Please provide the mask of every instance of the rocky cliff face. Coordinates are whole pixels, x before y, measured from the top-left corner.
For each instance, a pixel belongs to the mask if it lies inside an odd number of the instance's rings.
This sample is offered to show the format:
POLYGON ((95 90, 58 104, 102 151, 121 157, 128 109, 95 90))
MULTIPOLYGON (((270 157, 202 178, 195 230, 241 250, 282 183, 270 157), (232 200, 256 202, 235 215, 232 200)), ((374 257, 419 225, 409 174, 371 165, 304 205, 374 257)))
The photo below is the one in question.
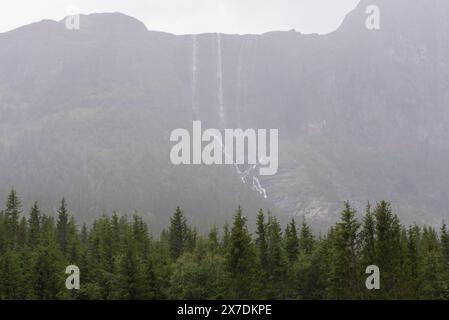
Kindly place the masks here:
POLYGON ((50 209, 62 195, 68 196, 78 214, 87 216, 102 209, 141 210, 154 220, 164 223, 176 204, 183 206, 193 219, 207 224, 228 219, 237 203, 246 204, 251 214, 260 206, 290 215, 307 215, 324 226, 334 219, 342 201, 351 200, 361 209, 368 200, 390 199, 404 219, 433 224, 448 216, 446 209, 449 196, 449 93, 449 42, 449 4, 444 0, 361 1, 355 12, 351 12, 338 30, 328 35, 305 35, 295 32, 273 32, 261 35, 241 35, 207 34, 179 36, 147 30, 141 22, 121 14, 98 14, 81 17, 81 30, 68 31, 63 22, 43 21, 0 35, 0 192, 4 195, 12 184, 23 192, 26 200, 37 199, 50 209), (207 126, 221 128, 278 128, 280 132, 280 170, 276 176, 260 178, 261 187, 267 191, 268 200, 264 200, 249 181, 244 185, 232 167, 173 167, 169 161, 169 132, 175 128, 190 127, 193 119, 201 119, 207 126), (365 27, 366 7, 372 3, 380 7, 381 30, 371 31, 365 27))

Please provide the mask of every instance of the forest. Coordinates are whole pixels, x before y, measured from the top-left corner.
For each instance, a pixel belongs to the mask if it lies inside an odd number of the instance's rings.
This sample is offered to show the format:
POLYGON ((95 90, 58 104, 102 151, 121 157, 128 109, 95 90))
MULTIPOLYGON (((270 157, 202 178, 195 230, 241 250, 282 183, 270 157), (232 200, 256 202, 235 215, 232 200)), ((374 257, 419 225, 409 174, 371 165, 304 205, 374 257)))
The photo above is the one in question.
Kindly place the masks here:
POLYGON ((372 206, 368 204, 364 213, 360 215, 347 201, 343 204, 339 221, 324 234, 315 234, 302 216, 283 227, 274 215, 262 210, 252 215, 258 220, 254 234, 248 230, 246 217, 239 206, 231 222, 220 228, 212 225, 208 234, 200 234, 190 225, 180 207, 176 208, 168 226, 158 235, 152 235, 150 227, 137 213, 130 217, 113 214, 99 216, 91 225, 79 224, 69 211, 66 201, 62 199, 56 216, 42 213, 37 202, 26 212, 17 193, 13 188, 0 215, 0 299, 239 299, 445 299, 449 299, 449 235, 445 222, 439 229, 418 225, 403 226, 389 203, 384 200, 372 206), (365 285, 366 276, 365 270, 368 265, 377 265, 380 271, 380 290, 368 290, 365 285), (68 290, 65 285, 67 265, 77 265, 80 270, 80 290, 68 290))

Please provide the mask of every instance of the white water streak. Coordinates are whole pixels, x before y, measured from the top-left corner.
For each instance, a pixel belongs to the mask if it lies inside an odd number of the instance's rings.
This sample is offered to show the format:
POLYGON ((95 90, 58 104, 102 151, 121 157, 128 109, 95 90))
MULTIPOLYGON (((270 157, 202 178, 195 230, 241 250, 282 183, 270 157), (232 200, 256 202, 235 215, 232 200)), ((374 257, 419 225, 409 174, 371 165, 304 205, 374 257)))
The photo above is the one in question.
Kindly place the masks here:
MULTIPOLYGON (((222 53, 221 37, 219 33, 216 38, 217 44, 217 93, 219 112, 219 128, 223 130, 225 125, 225 113, 223 91, 223 76, 222 53)), ((252 178, 252 189, 257 192, 265 198, 267 198, 267 194, 266 189, 263 188, 259 180, 253 172, 262 161, 249 167, 245 171, 240 170, 239 166, 232 160, 234 167, 242 182, 246 184, 248 178, 252 178)), ((239 54, 238 62, 237 87, 238 94, 237 101, 238 121, 240 127, 240 121, 241 121, 240 111, 241 106, 243 81, 242 78, 242 55, 243 51, 241 47, 239 54)), ((226 152, 223 144, 221 144, 222 151, 226 158, 231 158, 226 152)), ((221 138, 216 140, 221 141, 221 138)))
MULTIPOLYGON (((240 177, 241 181, 246 185, 247 178, 252 176, 252 189, 257 192, 265 198, 268 198, 267 193, 265 188, 263 188, 258 178, 256 177, 256 173, 252 173, 260 164, 260 163, 264 162, 265 158, 259 159, 258 163, 252 165, 246 169, 247 170, 242 171, 237 163, 235 163, 233 158, 227 153, 225 147, 222 142, 220 137, 214 135, 214 139, 219 141, 222 151, 226 159, 230 159, 237 173, 240 177)), ((225 162, 227 161, 229 160, 225 160, 225 162)))
POLYGON ((219 128, 223 130, 225 123, 224 124, 225 117, 224 103, 223 94, 223 73, 222 58, 222 54, 221 35, 217 33, 217 39, 216 37, 217 45, 217 91, 219 111, 219 128))
POLYGON ((240 47, 237 66, 237 97, 236 102, 237 122, 239 127, 241 127, 241 119, 242 97, 242 68, 243 70, 242 63, 242 51, 243 53, 242 46, 243 48, 245 43, 243 43, 241 47, 240 47))
POLYGON ((198 46, 197 35, 192 35, 192 64, 191 77, 192 75, 191 84, 191 104, 193 115, 196 121, 200 119, 200 115, 199 108, 197 103, 197 99, 196 95, 198 78, 198 46))
POLYGON ((259 180, 256 176, 253 176, 253 189, 260 194, 266 199, 267 197, 266 189, 263 188, 259 180))

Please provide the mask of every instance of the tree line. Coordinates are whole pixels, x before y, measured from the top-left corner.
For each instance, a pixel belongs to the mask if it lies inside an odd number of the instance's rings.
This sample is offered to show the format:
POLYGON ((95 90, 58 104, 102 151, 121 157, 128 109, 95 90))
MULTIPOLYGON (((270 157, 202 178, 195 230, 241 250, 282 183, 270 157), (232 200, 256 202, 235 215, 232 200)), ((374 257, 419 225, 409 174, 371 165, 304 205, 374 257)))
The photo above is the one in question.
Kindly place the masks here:
POLYGON ((26 215, 14 188, 8 196, 4 210, 0 211, 0 299, 449 299, 449 235, 444 221, 440 230, 425 226, 403 226, 386 201, 379 202, 373 208, 368 205, 362 219, 348 202, 344 204, 339 222, 330 228, 326 234, 315 235, 305 219, 298 222, 293 219, 283 228, 274 215, 260 210, 257 216, 257 226, 254 235, 249 232, 246 219, 239 206, 230 225, 226 224, 220 229, 214 225, 207 235, 199 235, 178 206, 168 226, 156 239, 151 233, 145 221, 137 214, 131 217, 121 216, 115 213, 98 217, 91 226, 78 226, 63 198, 56 217, 42 213, 36 202, 26 215), (80 269, 81 285, 79 290, 68 290, 65 286, 65 267, 75 264, 80 269), (380 271, 380 290, 368 290, 365 285, 366 269, 370 265, 377 265, 380 271))

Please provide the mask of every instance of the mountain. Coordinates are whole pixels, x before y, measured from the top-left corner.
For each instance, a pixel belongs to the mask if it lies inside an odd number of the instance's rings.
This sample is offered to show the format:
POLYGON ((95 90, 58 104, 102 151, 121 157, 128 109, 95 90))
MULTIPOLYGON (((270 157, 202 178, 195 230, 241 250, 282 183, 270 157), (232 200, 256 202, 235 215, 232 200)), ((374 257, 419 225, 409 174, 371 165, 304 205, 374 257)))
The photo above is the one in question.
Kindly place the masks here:
POLYGON ((177 205, 182 206, 189 218, 202 228, 229 220, 238 204, 242 204, 247 215, 255 215, 258 207, 267 208, 283 217, 305 215, 318 226, 325 227, 334 221, 343 201, 349 200, 362 211, 368 201, 389 200, 405 222, 436 224, 448 218, 449 164, 449 42, 449 2, 442 0, 374 0, 362 1, 335 32, 327 35, 305 35, 294 31, 249 35, 206 34, 177 36, 166 33, 149 31, 137 20, 119 13, 81 15, 80 30, 67 30, 63 21, 42 21, 0 35, 0 194, 6 195, 10 186, 16 186, 27 204, 36 199, 48 210, 53 210, 62 196, 68 197, 73 213, 88 220, 103 210, 140 211, 157 227, 164 226, 177 205), (248 176, 244 184, 233 166, 174 166, 169 162, 170 132, 176 128, 191 128, 194 119, 200 119, 208 127, 280 129, 279 172, 274 176, 248 176), (381 30, 369 30, 365 27, 366 7, 374 4, 380 8, 381 30), (260 193, 266 191, 266 200, 260 193))

